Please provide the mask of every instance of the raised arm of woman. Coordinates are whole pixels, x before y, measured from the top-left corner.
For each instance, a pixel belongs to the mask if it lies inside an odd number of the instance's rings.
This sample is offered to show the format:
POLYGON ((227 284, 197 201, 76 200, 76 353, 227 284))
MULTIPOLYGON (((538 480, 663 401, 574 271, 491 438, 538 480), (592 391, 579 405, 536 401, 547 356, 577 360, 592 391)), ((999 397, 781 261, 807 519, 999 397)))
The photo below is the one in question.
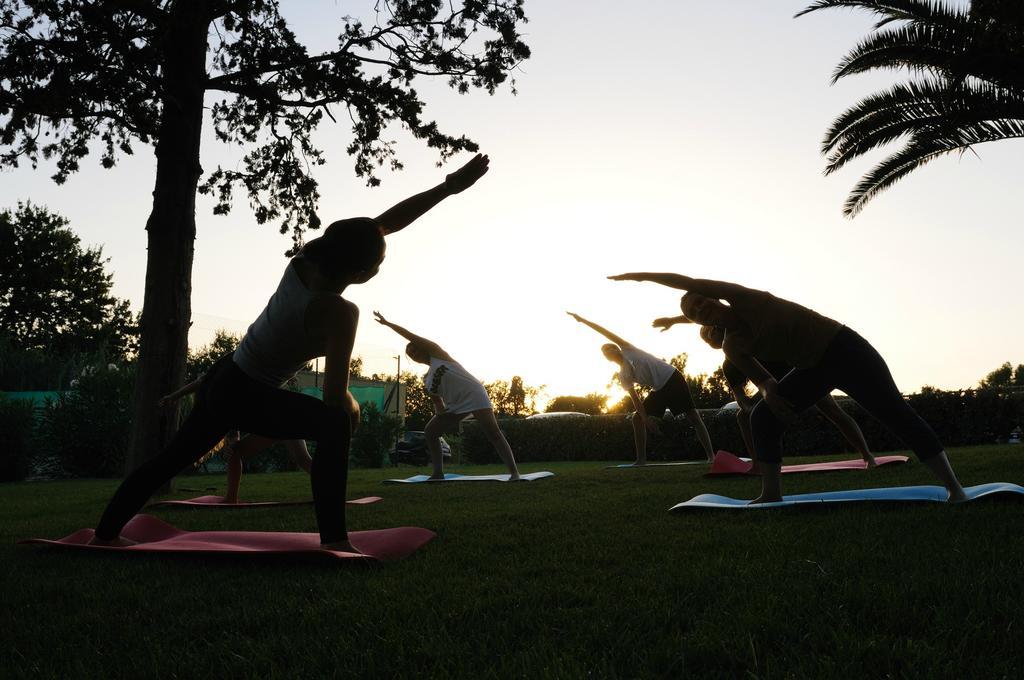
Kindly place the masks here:
POLYGON ((431 356, 448 360, 452 360, 451 356, 436 343, 430 340, 418 335, 399 325, 386 320, 379 312, 375 311, 374 314, 375 320, 379 323, 390 328, 407 340, 418 345, 429 353, 431 356))
POLYGON ((577 314, 568 311, 567 314, 579 322, 589 327, 620 347, 632 347, 633 345, 627 341, 601 326, 584 318, 577 314))
POLYGON ((376 221, 380 224, 385 234, 391 234, 404 228, 430 210, 446 197, 459 193, 470 187, 489 170, 489 157, 482 154, 478 154, 457 170, 447 175, 445 181, 432 188, 403 200, 377 217, 376 221))
POLYGON ((733 283, 708 279, 698 279, 674 273, 632 272, 607 277, 612 280, 623 281, 654 282, 672 288, 695 293, 714 299, 729 299, 749 291, 746 287, 733 283))

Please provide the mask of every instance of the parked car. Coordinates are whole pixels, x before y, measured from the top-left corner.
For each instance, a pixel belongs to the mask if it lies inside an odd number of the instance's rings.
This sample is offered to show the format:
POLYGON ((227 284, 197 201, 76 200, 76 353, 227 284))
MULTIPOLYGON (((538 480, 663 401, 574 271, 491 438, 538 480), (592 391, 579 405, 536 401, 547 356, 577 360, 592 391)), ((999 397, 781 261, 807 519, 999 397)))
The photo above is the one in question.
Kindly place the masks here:
POLYGON ((589 414, 578 412, 547 412, 545 413, 540 413, 531 415, 526 418, 527 420, 534 419, 556 419, 582 417, 589 417, 589 414))
MULTIPOLYGON (((420 466, 428 464, 430 460, 430 454, 427 447, 425 433, 421 431, 406 431, 396 445, 390 452, 391 460, 397 463, 403 463, 420 466)), ((451 450, 449 445, 442 436, 440 440, 442 459, 451 459, 451 450)))

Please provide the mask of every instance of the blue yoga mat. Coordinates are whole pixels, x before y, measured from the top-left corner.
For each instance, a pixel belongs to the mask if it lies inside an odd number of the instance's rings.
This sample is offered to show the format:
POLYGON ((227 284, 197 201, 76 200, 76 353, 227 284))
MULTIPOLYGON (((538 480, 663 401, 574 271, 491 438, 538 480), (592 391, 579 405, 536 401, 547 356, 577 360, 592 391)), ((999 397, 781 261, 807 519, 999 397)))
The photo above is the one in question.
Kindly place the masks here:
MULTIPOLYGON (((455 482, 481 481, 504 482, 508 482, 509 474, 485 475, 464 475, 452 473, 446 473, 443 480, 430 480, 429 475, 418 475, 403 479, 394 479, 382 480, 386 484, 400 484, 455 482)), ((531 481, 543 478, 554 476, 554 473, 549 471, 533 472, 520 475, 522 481, 531 481)))
MULTIPOLYGON (((673 506, 669 511, 681 511, 710 508, 719 509, 740 509, 751 510, 806 505, 819 505, 823 503, 839 503, 865 501, 900 502, 946 502, 947 494, 945 488, 938 486, 912 486, 812 493, 783 496, 783 501, 751 505, 749 500, 737 499, 715 494, 701 494, 688 501, 673 506)), ((1024 498, 1024 487, 1013 483, 997 482, 967 487, 964 490, 969 501, 992 495, 1005 496, 1019 495, 1024 498)))
POLYGON ((656 462, 643 465, 637 465, 634 463, 620 464, 606 467, 605 469, 643 469, 653 467, 669 467, 678 466, 701 465, 710 465, 709 461, 705 460, 694 460, 690 461, 656 462))

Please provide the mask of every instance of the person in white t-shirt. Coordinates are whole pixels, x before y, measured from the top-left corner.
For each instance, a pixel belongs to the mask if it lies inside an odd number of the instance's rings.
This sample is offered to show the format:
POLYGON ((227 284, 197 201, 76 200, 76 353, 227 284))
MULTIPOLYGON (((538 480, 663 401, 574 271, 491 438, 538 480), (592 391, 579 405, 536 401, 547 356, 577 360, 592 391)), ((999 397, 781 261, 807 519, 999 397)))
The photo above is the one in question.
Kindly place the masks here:
POLYGON ((617 378, 630 397, 635 410, 632 417, 636 455, 635 465, 647 465, 646 451, 647 431, 657 432, 657 421, 667 408, 675 416, 685 415, 692 425, 709 463, 714 459, 714 453, 708 432, 694 404, 684 377, 679 371, 669 364, 636 347, 608 330, 572 312, 568 312, 569 316, 593 329, 612 342, 601 346, 602 353, 608 360, 618 364, 620 368, 617 378), (654 389, 645 398, 640 400, 635 387, 637 383, 654 389))
POLYGON ((497 424, 492 404, 483 385, 436 343, 413 333, 402 327, 386 320, 380 313, 375 311, 374 315, 377 322, 390 328, 409 341, 406 350, 407 355, 416 362, 429 365, 429 369, 424 378, 424 388, 434 403, 435 415, 426 425, 424 431, 433 466, 432 480, 444 479, 440 438, 444 433, 456 431, 460 421, 471 415, 479 422, 484 433, 501 459, 509 469, 510 481, 518 481, 520 476, 511 448, 497 424))

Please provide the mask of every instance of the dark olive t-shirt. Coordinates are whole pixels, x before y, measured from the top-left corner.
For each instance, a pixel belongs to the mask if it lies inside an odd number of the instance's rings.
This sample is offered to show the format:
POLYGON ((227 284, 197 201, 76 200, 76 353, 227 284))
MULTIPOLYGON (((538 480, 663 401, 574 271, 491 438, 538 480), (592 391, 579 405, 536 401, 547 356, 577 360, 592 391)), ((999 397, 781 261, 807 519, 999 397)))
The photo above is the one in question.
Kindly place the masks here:
MULTIPOLYGON (((742 391, 750 379, 743 371, 730 360, 726 359, 722 365, 723 374, 731 389, 738 391, 742 391)), ((792 370, 792 366, 784 362, 759 361, 762 365, 776 380, 780 380, 784 376, 792 370)))
POLYGON ((763 362, 783 362, 797 368, 808 368, 817 364, 823 356, 826 348, 842 327, 840 323, 801 305, 775 296, 766 292, 747 289, 744 293, 731 296, 728 300, 732 308, 749 329, 752 338, 751 355, 763 362))

